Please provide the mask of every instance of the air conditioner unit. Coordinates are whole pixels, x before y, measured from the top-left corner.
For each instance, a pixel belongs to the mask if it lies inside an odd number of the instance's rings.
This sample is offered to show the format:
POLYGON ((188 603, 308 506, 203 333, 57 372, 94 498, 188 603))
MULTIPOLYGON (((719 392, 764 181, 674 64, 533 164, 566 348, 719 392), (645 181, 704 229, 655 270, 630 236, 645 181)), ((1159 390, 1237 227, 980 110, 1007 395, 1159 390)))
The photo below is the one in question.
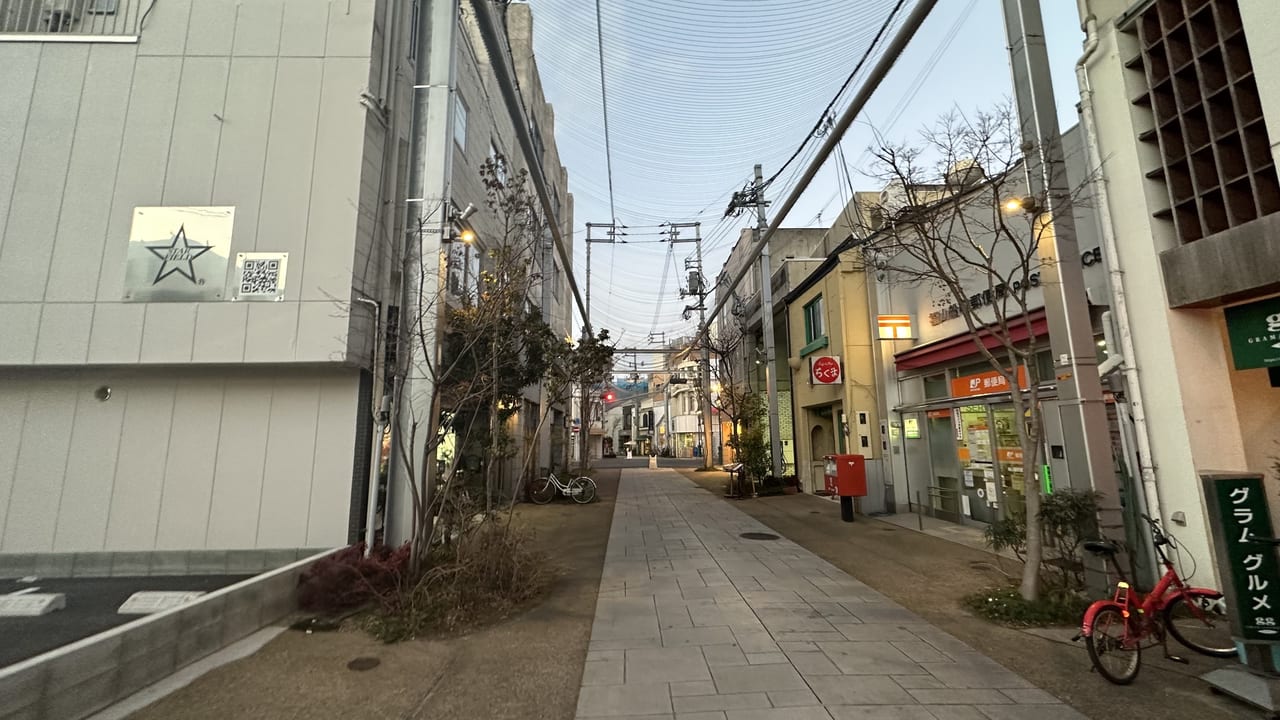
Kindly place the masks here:
POLYGON ((42 18, 46 21, 48 32, 64 32, 69 30, 71 25, 80 18, 89 0, 44 0, 42 7, 42 18))

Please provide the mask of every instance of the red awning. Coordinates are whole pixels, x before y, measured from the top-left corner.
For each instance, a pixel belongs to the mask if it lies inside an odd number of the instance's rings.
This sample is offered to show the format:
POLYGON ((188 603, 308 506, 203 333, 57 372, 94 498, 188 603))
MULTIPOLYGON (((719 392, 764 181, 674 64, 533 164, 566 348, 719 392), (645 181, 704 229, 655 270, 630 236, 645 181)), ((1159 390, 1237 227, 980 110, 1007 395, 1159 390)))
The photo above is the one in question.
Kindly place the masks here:
MULTIPOLYGON (((924 368, 957 360, 976 354, 978 350, 973 337, 967 332, 909 349, 894 356, 896 369, 900 371, 924 368)), ((1033 333, 1035 337, 1047 336, 1048 328, 1044 309, 1036 309, 1029 314, 1031 333, 1026 324, 1020 320, 1010 320, 1010 332, 1013 340, 1018 343, 1027 340, 1033 333)), ((1001 346, 1001 341, 985 329, 979 333, 986 348, 993 350, 1001 346)))

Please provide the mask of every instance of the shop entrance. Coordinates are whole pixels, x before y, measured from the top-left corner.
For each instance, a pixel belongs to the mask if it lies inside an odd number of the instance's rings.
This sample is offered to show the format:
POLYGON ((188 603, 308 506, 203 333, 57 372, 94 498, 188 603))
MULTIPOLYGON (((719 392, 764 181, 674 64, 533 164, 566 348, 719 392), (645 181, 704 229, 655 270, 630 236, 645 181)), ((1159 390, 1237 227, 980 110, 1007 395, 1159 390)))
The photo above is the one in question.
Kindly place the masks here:
POLYGON ((927 412, 928 447, 932 466, 929 509, 934 516, 962 522, 972 520, 989 524, 1011 512, 1025 512, 1023 455, 1017 433, 1018 414, 1010 403, 993 405, 977 404, 927 412))

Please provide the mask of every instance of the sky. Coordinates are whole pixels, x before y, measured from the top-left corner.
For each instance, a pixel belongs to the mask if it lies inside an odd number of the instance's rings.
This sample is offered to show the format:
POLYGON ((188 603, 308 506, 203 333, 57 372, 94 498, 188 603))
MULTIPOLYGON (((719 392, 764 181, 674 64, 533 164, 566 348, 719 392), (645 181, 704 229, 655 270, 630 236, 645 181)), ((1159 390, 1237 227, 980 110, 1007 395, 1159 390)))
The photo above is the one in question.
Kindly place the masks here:
MULTIPOLYGON (((625 224, 625 243, 591 245, 591 325, 606 328, 628 348, 691 334, 697 323, 681 316, 692 299, 679 294, 694 245, 663 243, 663 222, 701 222, 705 276, 714 281, 748 217, 723 218, 730 195, 749 181, 757 162, 768 179, 798 148, 871 43, 897 0, 599 0, 605 91, 602 96, 595 4, 589 0, 529 0, 534 20, 534 49, 546 96, 555 109, 555 137, 575 201, 574 234, 575 278, 585 292, 587 222, 625 224), (608 108, 609 153, 606 149, 603 96, 608 108)), ((864 174, 874 129, 893 141, 908 140, 947 111, 989 109, 1010 99, 1012 88, 1000 0, 941 0, 840 144, 856 190, 879 190, 878 184, 864 174)), ((1042 6, 1061 128, 1076 124, 1077 87, 1073 70, 1083 42, 1075 2, 1043 0, 1042 6)), ((837 181, 834 153, 785 219, 783 227, 828 227, 848 197, 847 183, 837 181)), ((820 141, 783 171, 768 193, 777 206, 791 191, 820 141)), ((877 58, 876 51, 833 110, 839 115, 877 58)), ((915 4, 905 0, 881 46, 915 4)))

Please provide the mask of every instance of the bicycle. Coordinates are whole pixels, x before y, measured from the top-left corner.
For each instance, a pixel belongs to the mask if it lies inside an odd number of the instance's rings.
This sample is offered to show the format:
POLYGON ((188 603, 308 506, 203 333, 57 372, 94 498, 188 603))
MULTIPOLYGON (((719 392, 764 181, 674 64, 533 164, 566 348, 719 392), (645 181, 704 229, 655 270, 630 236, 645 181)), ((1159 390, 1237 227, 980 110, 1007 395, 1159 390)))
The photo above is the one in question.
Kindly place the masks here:
POLYGON ((1151 530, 1154 547, 1165 572, 1154 588, 1145 595, 1131 587, 1115 557, 1121 548, 1115 543, 1106 539, 1085 541, 1084 548, 1115 566, 1119 578, 1113 598, 1094 601, 1084 613, 1081 632, 1076 639, 1083 637, 1093 666, 1103 677, 1114 684, 1127 685, 1134 681, 1140 668, 1142 648, 1160 644, 1167 659, 1185 664, 1188 660, 1168 653, 1167 635, 1195 652, 1214 657, 1231 657, 1236 655, 1236 647, 1231 635, 1222 593, 1214 589, 1189 586, 1180 576, 1165 551, 1166 546, 1176 550, 1176 542, 1161 530, 1159 522, 1143 514, 1151 530))
POLYGON ((570 479, 565 482, 561 482, 552 471, 547 477, 534 481, 530 488, 530 497, 536 504, 545 504, 551 501, 557 494, 564 494, 580 504, 588 504, 596 498, 597 492, 596 483, 590 478, 584 476, 570 479))

